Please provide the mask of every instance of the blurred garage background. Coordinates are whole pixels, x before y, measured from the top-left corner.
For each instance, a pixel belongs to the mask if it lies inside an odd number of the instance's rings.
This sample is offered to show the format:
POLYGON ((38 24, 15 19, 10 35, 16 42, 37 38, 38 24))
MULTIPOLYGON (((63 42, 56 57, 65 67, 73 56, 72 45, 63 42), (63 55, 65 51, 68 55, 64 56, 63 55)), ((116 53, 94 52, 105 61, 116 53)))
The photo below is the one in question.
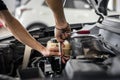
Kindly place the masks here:
MULTIPOLYGON (((42 27, 46 26, 50 26, 54 25, 54 21, 51 22, 47 21, 46 22, 46 24, 39 24, 35 25, 35 23, 33 25, 32 22, 36 21, 36 22, 40 22, 38 21, 37 20, 30 17, 31 18, 26 18, 30 16, 25 16, 28 15, 28 13, 24 13, 24 15, 23 12, 22 11, 24 11, 24 12, 28 10, 28 11, 32 9, 31 8, 27 8, 28 5, 32 3, 34 6, 34 3, 32 2, 43 1, 45 0, 3 0, 6 4, 8 8, 12 15, 16 17, 22 24, 25 28, 30 27, 31 27, 31 24, 34 28, 36 26, 40 26, 42 25, 42 27), (29 21, 33 19, 34 21, 29 21), (22 12, 21 14, 19 11, 21 11, 22 12), (26 22, 27 21, 29 22, 26 22)), ((66 3, 64 7, 66 8, 70 8, 74 11, 70 11, 71 12, 76 12, 76 14, 72 13, 69 14, 69 12, 70 9, 67 9, 66 9, 65 13, 66 17, 68 20, 68 22, 73 23, 75 23, 75 21, 76 21, 78 21, 73 19, 78 17, 80 19, 82 17, 85 17, 85 19, 82 18, 81 20, 88 22, 93 20, 90 19, 95 18, 93 19, 97 18, 94 13, 92 13, 92 12, 88 14, 89 11, 93 11, 89 5, 88 6, 87 0, 66 0, 69 2, 67 3, 66 3), (78 5, 83 5, 85 8, 82 7, 82 6, 78 8, 78 5), (70 6, 69 5, 73 4, 74 2, 74 7, 70 6), (85 11, 87 11, 86 14, 82 13, 85 11), (71 1, 73 1, 73 3, 68 3, 71 1), (75 16, 71 15, 73 14, 77 16, 75 16), (90 15, 93 14, 95 16, 90 15), (81 9, 81 12, 78 12, 80 11, 81 9), (88 16, 89 18, 89 19, 87 18, 88 16), (85 15, 81 15, 82 14, 83 14, 85 15), (78 9, 79 11, 77 11, 78 9), (79 1, 79 4, 78 3, 79 1), (70 17, 67 17, 68 16, 70 17)), ((108 8, 110 11, 114 11, 116 13, 120 13, 120 0, 109 0, 109 3, 108 8)), ((1 34, 0 37, 4 37, 6 36, 13 35, 3 27, 1 23, 0 25, 0 30, 1 34)), ((52 16, 48 16, 48 18, 53 19, 53 16, 50 14, 47 14, 43 12, 44 13, 40 13, 40 14, 44 15, 43 14, 46 16, 46 15, 50 15, 52 16)), ((39 18, 45 18, 45 20, 47 19, 44 16, 39 18)), ((41 3, 45 6, 47 6, 43 3, 45 2, 41 3)), ((81 21, 79 20, 77 23, 80 22, 81 24, 81 21)), ((41 8, 39 12, 42 12, 41 8)), ((48 11, 50 10, 48 9, 49 10, 45 10, 49 13, 48 11)), ((38 10, 40 8, 39 6, 38 10)), ((34 15, 32 14, 30 14, 30 15, 34 15)), ((40 21, 43 22, 45 21, 40 21)), ((93 21, 95 21, 94 19, 93 21)))

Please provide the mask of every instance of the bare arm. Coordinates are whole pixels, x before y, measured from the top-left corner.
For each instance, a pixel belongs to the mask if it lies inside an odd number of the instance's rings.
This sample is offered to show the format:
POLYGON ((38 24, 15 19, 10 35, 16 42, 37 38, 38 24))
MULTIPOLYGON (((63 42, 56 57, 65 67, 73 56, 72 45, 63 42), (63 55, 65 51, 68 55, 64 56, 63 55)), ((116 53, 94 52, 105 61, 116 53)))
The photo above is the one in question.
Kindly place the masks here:
POLYGON ((4 10, 0 11, 0 18, 5 27, 11 31, 15 38, 19 40, 21 42, 27 45, 36 50, 40 52, 44 55, 47 56, 45 55, 49 55, 49 51, 42 45, 33 38, 23 27, 18 21, 19 20, 17 20, 10 14, 8 10, 4 10))
POLYGON ((46 0, 46 2, 53 12, 56 24, 59 28, 62 28, 66 27, 67 25, 67 21, 66 21, 64 13, 63 8, 62 0, 46 0), (61 26, 62 27, 60 27, 60 26, 61 26))
POLYGON ((71 30, 69 24, 67 23, 64 13, 63 6, 62 2, 63 4, 62 0, 46 0, 46 2, 51 9, 53 13, 55 20, 56 27, 55 25, 56 29, 55 27, 55 36, 57 40, 57 41, 61 42, 65 41, 63 40, 67 38, 71 35, 67 34, 71 32, 71 30))

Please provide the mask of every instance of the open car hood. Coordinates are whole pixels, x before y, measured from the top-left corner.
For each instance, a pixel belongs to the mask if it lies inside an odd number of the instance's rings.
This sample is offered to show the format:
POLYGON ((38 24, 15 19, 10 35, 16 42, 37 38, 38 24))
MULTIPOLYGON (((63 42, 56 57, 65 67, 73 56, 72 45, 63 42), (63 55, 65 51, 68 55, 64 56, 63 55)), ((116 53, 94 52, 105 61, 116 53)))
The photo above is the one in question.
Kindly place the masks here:
POLYGON ((106 17, 107 13, 107 7, 109 0, 88 0, 88 1, 93 8, 94 8, 96 13, 101 16, 101 15, 105 15, 106 17))

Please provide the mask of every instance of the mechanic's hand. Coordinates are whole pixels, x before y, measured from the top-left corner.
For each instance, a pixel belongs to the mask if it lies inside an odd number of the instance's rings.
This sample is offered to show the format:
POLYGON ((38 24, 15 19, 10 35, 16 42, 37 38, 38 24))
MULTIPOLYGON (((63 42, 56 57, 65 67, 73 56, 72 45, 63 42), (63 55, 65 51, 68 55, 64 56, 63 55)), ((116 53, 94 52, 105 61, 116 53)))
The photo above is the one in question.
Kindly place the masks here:
POLYGON ((65 54, 64 49, 63 49, 65 46, 64 42, 63 44, 62 42, 62 53, 58 52, 62 55, 60 55, 62 63, 66 64, 65 63, 70 59, 70 56, 66 55, 65 54))
POLYGON ((42 52, 43 56, 57 56, 61 57, 63 63, 65 63, 69 60, 70 56, 65 56, 63 52, 62 54, 59 52, 59 48, 58 47, 54 47, 46 46, 48 47, 44 47, 41 52, 42 52))
POLYGON ((48 46, 46 47, 41 51, 44 56, 60 56, 58 47, 52 47, 48 46))
POLYGON ((57 28, 57 25, 56 27, 54 33, 55 31, 55 38, 56 38, 58 42, 64 42, 64 40, 70 37, 70 35, 71 29, 69 23, 68 26, 66 28, 62 29, 57 28))

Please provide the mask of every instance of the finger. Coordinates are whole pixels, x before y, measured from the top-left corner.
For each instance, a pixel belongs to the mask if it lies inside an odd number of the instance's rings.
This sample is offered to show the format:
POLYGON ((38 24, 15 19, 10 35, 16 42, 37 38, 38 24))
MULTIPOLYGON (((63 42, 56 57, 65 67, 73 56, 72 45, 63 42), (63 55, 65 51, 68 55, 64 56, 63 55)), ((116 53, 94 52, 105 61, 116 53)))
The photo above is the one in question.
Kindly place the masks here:
POLYGON ((69 58, 63 57, 62 58, 62 62, 65 63, 69 60, 69 58))
POLYGON ((61 35, 55 35, 56 40, 59 42, 63 42, 64 41, 61 37, 61 35))
POLYGON ((70 34, 66 33, 65 32, 65 36, 66 38, 70 37, 70 34))
POLYGON ((71 58, 68 56, 64 56, 65 61, 66 60, 69 60, 71 58))
POLYGON ((58 37, 56 37, 57 41, 60 42, 64 42, 64 40, 62 38, 58 37))
POLYGON ((64 33, 65 37, 67 38, 68 37, 67 33, 64 33))
POLYGON ((66 34, 70 37, 72 35, 68 33, 66 34))
POLYGON ((62 56, 58 53, 60 52, 50 52, 50 55, 53 56, 53 55, 56 56, 62 56))
POLYGON ((66 37, 65 32, 63 35, 62 33, 61 39, 64 39, 62 40, 66 39, 66 37))
POLYGON ((54 52, 59 52, 59 51, 58 47, 52 47, 54 48, 49 48, 49 51, 54 52))
POLYGON ((67 60, 71 57, 68 56, 64 56, 62 57, 67 60))
POLYGON ((52 55, 58 56, 62 56, 62 53, 59 52, 59 48, 57 47, 53 48, 52 48, 49 50, 52 55))
POLYGON ((63 42, 62 45, 63 49, 65 46, 65 44, 63 42))
POLYGON ((62 59, 62 61, 65 65, 66 62, 63 57, 62 59))

